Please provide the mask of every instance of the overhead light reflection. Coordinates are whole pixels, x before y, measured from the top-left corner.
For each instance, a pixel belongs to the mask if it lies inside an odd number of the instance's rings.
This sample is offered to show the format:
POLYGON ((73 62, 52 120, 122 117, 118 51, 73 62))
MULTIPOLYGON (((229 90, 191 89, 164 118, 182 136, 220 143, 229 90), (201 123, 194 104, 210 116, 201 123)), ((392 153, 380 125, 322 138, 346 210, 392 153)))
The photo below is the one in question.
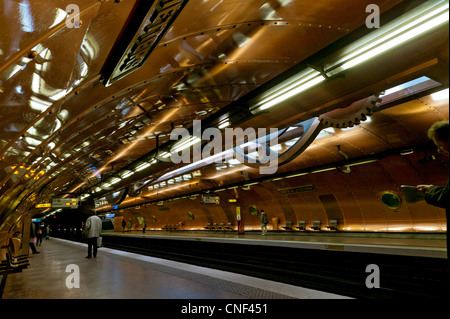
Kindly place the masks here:
POLYGON ((432 100, 437 102, 439 101, 448 100, 449 98, 449 88, 442 90, 438 92, 431 94, 431 98, 432 100))

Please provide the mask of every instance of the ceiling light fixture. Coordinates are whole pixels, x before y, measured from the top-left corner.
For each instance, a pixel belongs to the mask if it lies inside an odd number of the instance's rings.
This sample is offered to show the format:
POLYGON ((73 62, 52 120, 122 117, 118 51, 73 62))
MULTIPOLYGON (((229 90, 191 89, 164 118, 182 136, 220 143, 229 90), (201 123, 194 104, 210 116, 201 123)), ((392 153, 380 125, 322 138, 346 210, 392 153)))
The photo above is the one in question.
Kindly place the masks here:
POLYGON ((448 0, 443 1, 428 1, 404 15, 371 33, 345 48, 338 54, 340 57, 329 65, 324 65, 328 76, 332 76, 360 64, 404 43, 409 41, 441 25, 449 20, 448 12, 449 6, 448 0))
POLYGON ((313 69, 308 67, 308 68, 296 75, 283 82, 279 85, 270 90, 261 96, 260 100, 249 109, 254 114, 267 109, 308 89, 322 82, 326 79, 321 73, 313 69))
POLYGON ((448 0, 441 0, 439 1, 428 1, 395 20, 389 23, 365 36, 343 49, 329 56, 321 72, 309 67, 272 88, 256 99, 250 108, 251 114, 257 114, 303 92, 336 75, 403 44, 449 21, 448 9, 449 5, 448 0))

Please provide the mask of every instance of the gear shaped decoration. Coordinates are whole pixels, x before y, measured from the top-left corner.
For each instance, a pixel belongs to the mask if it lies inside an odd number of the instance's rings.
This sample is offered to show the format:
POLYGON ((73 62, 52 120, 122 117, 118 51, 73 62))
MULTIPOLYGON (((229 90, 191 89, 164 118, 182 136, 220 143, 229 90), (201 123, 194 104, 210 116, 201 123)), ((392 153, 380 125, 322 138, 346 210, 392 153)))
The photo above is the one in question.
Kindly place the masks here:
POLYGON ((363 121, 367 120, 367 116, 369 116, 376 112, 378 107, 377 107, 376 103, 382 102, 378 94, 357 101, 344 108, 339 108, 328 112, 319 116, 319 121, 326 127, 345 128, 352 127, 359 124, 363 121))

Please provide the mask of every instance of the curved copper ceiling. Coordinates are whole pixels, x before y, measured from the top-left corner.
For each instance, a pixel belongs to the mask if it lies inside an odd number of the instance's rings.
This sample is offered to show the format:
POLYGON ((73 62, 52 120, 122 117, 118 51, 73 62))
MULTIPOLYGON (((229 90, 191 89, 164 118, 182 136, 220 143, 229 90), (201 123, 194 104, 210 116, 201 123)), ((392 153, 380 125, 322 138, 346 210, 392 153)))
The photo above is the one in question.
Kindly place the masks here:
MULTIPOLYGON (((5 0, 0 6, 0 107, 0 230, 6 229, 37 203, 50 201, 52 197, 68 193, 90 192, 101 181, 125 168, 169 140, 169 134, 176 127, 190 127, 193 120, 216 120, 239 109, 263 90, 285 79, 305 65, 319 61, 353 39, 365 33, 366 6, 375 1, 304 1, 282 0, 211 1, 189 0, 142 67, 106 88, 100 81, 102 70, 135 4, 134 0, 120 1, 77 0, 82 20, 80 28, 67 28, 65 7, 73 1, 21 1, 5 0)), ((372 116, 371 121, 349 131, 339 128, 325 132, 329 137, 317 140, 297 159, 278 170, 279 174, 341 161, 345 158, 336 145, 351 159, 392 150, 428 143, 423 131, 435 120, 448 117, 448 101, 436 105, 427 94, 448 86, 448 23, 446 27, 347 73, 305 93, 301 98, 288 100, 273 110, 239 120, 240 127, 271 127, 284 128, 371 96, 394 86, 425 75, 438 84, 386 105, 372 116)), ((241 169, 228 165, 229 174, 220 183, 216 182, 217 166, 201 167, 200 191, 240 181, 241 169)), ((396 17, 412 9, 404 0, 378 1, 381 12, 396 17)), ((180 188, 155 196, 153 191, 146 187, 139 202, 154 201, 191 193, 192 189, 180 188)), ((133 179, 131 184, 155 179, 178 168, 161 162, 157 167, 133 179)), ((259 179, 261 175, 249 168, 246 180, 259 179)), ((129 201, 136 204, 136 198, 129 197, 129 201)), ((32 214, 43 212, 35 209, 32 214)))

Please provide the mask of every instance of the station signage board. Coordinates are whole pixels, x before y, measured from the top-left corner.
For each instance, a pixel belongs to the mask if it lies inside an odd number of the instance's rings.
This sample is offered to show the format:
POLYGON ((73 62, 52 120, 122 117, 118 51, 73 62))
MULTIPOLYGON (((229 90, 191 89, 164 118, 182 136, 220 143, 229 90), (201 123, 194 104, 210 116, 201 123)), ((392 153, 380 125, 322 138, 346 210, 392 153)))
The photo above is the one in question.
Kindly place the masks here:
POLYGON ((80 200, 78 199, 80 198, 53 198, 51 207, 54 208, 69 208, 74 209, 78 208, 80 200))
POLYGON ((202 195, 202 201, 201 199, 202 204, 220 204, 220 198, 219 196, 211 195, 202 195))
POLYGON ((188 0, 137 0, 127 21, 102 70, 102 77, 101 82, 106 86, 110 85, 138 69, 143 65, 164 35, 168 31, 176 17, 184 7, 188 0))

